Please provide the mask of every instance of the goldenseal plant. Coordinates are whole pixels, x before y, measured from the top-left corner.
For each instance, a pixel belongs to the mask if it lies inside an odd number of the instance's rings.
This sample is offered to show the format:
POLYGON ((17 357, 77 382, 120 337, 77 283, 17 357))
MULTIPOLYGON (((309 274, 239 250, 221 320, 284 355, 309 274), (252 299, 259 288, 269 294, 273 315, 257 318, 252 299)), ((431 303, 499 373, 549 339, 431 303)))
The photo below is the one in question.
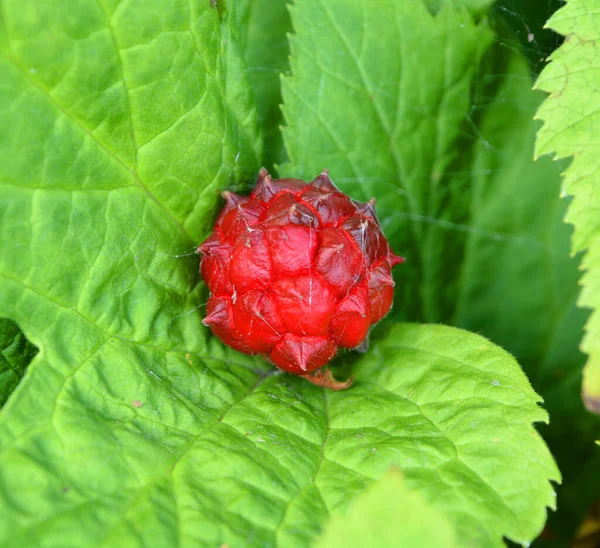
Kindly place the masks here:
POLYGON ((313 383, 335 389, 347 388, 353 381, 336 382, 328 370, 317 371, 329 363, 340 348, 356 349, 365 343, 369 329, 386 315, 393 305, 394 284, 390 269, 405 260, 392 252, 375 214, 374 199, 366 203, 356 201, 339 191, 325 170, 310 183, 295 179, 273 180, 264 167, 250 196, 245 197, 226 191, 222 194, 226 204, 216 220, 212 233, 197 250, 202 254, 201 273, 211 292, 203 323, 224 343, 241 352, 262 355, 286 372, 303 376, 313 383))

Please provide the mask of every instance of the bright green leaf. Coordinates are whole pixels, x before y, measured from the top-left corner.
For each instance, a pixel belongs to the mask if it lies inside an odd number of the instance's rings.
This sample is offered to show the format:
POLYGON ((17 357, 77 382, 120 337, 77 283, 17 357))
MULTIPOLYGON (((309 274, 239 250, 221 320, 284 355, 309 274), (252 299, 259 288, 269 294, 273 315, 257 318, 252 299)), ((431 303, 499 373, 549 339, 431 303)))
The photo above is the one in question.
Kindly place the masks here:
MULTIPOLYGON (((359 389, 354 389, 346 395, 334 394, 328 398, 328 410, 350 408, 355 412, 329 421, 329 428, 348 427, 357 420, 365 424, 364 437, 357 435, 362 452, 353 451, 350 440, 341 438, 334 457, 347 469, 370 464, 375 453, 389 465, 398 465, 406 477, 409 487, 419 490, 429 502, 449 517, 462 544, 488 545, 488 539, 510 522, 512 531, 500 533, 518 542, 526 542, 536 536, 545 518, 544 512, 534 510, 537 500, 553 507, 555 494, 551 489, 541 488, 528 500, 524 496, 523 483, 539 482, 542 487, 544 477, 559 478, 558 470, 548 457, 540 437, 522 421, 526 415, 531 420, 544 420, 545 413, 534 403, 539 401, 515 360, 508 354, 482 337, 449 327, 402 324, 378 329, 369 353, 356 360, 353 369, 359 389), (505 432, 504 425, 511 432, 528 432, 519 442, 502 442, 497 433, 505 432), (407 453, 397 454, 393 436, 408 442, 407 453), (491 413, 490 398, 506 406, 499 414, 491 413), (471 515, 486 516, 475 529, 471 529, 471 515), (421 439, 426 446, 414 447, 415 439, 421 439), (517 455, 522 451, 529 456, 526 460, 517 455), (452 491, 460 497, 460 502, 453 500, 452 491), (481 479, 492 488, 482 488, 481 479), (477 462, 483 456, 490 461, 477 462), (440 444, 438 435, 447 440, 440 444)), ((373 462, 373 466, 382 473, 381 462, 373 462)))
POLYGON ((386 548, 400 546, 434 546, 440 548, 448 548, 456 546, 453 530, 447 519, 438 511, 429 505, 419 493, 408 489, 401 473, 398 469, 392 469, 364 493, 355 500, 346 516, 334 515, 327 523, 323 534, 316 544, 317 548, 329 548, 354 546, 386 548))
POLYGON ((182 345, 168 350, 109 335, 69 370, 63 364, 65 351, 53 351, 45 362, 38 361, 28 381, 6 407, 0 441, 5 450, 0 457, 1 469, 12 472, 2 477, 4 529, 0 528, 1 543, 33 544, 60 537, 62 545, 93 544, 102 539, 109 544, 185 543, 275 545, 307 545, 331 510, 340 510, 392 464, 402 468, 410 488, 418 491, 453 524, 461 541, 499 547, 503 535, 523 543, 538 534, 545 520, 545 505, 554 506, 554 495, 548 479, 558 479, 558 471, 531 422, 547 419, 515 359, 480 337, 450 327, 403 325, 378 330, 370 351, 351 368, 356 376, 355 386, 345 394, 322 391, 295 377, 257 374, 227 357, 209 357, 182 345), (61 364, 64 374, 49 365, 61 364))
POLYGON ((536 86, 550 94, 538 111, 537 116, 545 122, 538 133, 536 151, 538 155, 553 153, 559 158, 573 156, 573 161, 565 173, 564 192, 574 197, 566 218, 575 228, 572 241, 573 253, 585 251, 581 268, 585 271, 582 281, 583 288, 579 301, 580 306, 595 309, 586 326, 586 335, 582 343, 582 349, 589 357, 585 371, 583 392, 586 405, 591 411, 600 412, 600 296, 600 132, 598 128, 600 124, 600 67, 598 63, 598 48, 600 44, 600 14, 594 1, 586 0, 571 0, 547 22, 551 28, 567 36, 565 43, 551 56, 551 62, 541 73, 536 86))
POLYGON ((16 324, 12 321, 0 318, 0 408, 3 405, 19 382, 24 374, 27 367, 37 352, 37 349, 29 342, 16 324))
MULTIPOLYGON (((115 194, 124 189, 142 191, 186 235, 198 241, 204 234, 217 201, 217 190, 254 174, 258 161, 256 119, 247 82, 234 63, 224 63, 220 51, 227 36, 226 26, 220 25, 215 10, 204 2, 174 2, 133 0, 128 2, 56 0, 44 3, 3 0, 3 31, 0 46, 3 79, 0 87, 3 127, 10 127, 12 138, 3 140, 2 155, 13 160, 1 167, 1 183, 29 188, 32 193, 36 188, 68 191, 95 188, 115 194), (31 124, 25 113, 35 113, 37 124, 31 124)), ((232 40, 225 50, 227 58, 235 45, 232 40)))

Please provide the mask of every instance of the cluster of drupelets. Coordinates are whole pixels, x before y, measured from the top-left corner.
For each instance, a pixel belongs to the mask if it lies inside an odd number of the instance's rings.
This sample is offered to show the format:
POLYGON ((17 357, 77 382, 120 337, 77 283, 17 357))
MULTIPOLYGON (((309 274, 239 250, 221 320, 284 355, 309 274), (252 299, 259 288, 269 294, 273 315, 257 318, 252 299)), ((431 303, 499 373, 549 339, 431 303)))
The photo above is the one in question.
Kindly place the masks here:
POLYGON ((202 256, 201 273, 211 292, 204 321, 224 343, 242 352, 265 355, 276 365, 289 373, 307 375, 327 364, 335 355, 339 347, 356 348, 365 342, 370 327, 386 315, 392 305, 394 286, 390 268, 404 260, 392 253, 375 215, 374 200, 364 203, 353 200, 338 190, 325 171, 309 183, 294 179, 273 180, 263 168, 251 196, 244 197, 228 192, 223 193, 226 204, 216 221, 211 236, 198 248, 202 256))

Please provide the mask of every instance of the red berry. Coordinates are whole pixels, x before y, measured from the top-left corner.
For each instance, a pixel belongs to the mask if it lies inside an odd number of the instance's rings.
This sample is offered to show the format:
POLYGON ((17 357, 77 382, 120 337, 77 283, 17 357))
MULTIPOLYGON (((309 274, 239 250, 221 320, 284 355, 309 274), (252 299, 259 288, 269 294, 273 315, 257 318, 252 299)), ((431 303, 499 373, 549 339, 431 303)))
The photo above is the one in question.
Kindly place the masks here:
POLYGON ((310 183, 293 179, 272 180, 264 168, 250 196, 244 197, 228 192, 223 193, 226 204, 217 219, 212 233, 198 250, 202 255, 201 273, 211 292, 204 321, 225 344, 245 353, 266 355, 276 365, 287 372, 305 376, 313 382, 338 389, 347 387, 350 383, 337 383, 330 374, 314 372, 335 357, 338 347, 355 348, 362 344, 368 334, 369 327, 385 316, 392 305, 394 284, 390 269, 404 260, 391 252, 375 214, 373 201, 363 203, 352 200, 337 189, 325 171, 310 183))

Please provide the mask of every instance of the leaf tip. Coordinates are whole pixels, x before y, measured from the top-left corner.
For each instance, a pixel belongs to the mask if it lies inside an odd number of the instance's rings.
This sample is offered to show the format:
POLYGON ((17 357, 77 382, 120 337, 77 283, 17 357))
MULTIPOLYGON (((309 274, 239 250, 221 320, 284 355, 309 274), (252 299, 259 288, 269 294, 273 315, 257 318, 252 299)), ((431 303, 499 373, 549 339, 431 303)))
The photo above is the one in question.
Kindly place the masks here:
POLYGON ((585 408, 592 413, 596 414, 600 414, 600 395, 589 395, 584 391, 582 394, 582 398, 585 408))

